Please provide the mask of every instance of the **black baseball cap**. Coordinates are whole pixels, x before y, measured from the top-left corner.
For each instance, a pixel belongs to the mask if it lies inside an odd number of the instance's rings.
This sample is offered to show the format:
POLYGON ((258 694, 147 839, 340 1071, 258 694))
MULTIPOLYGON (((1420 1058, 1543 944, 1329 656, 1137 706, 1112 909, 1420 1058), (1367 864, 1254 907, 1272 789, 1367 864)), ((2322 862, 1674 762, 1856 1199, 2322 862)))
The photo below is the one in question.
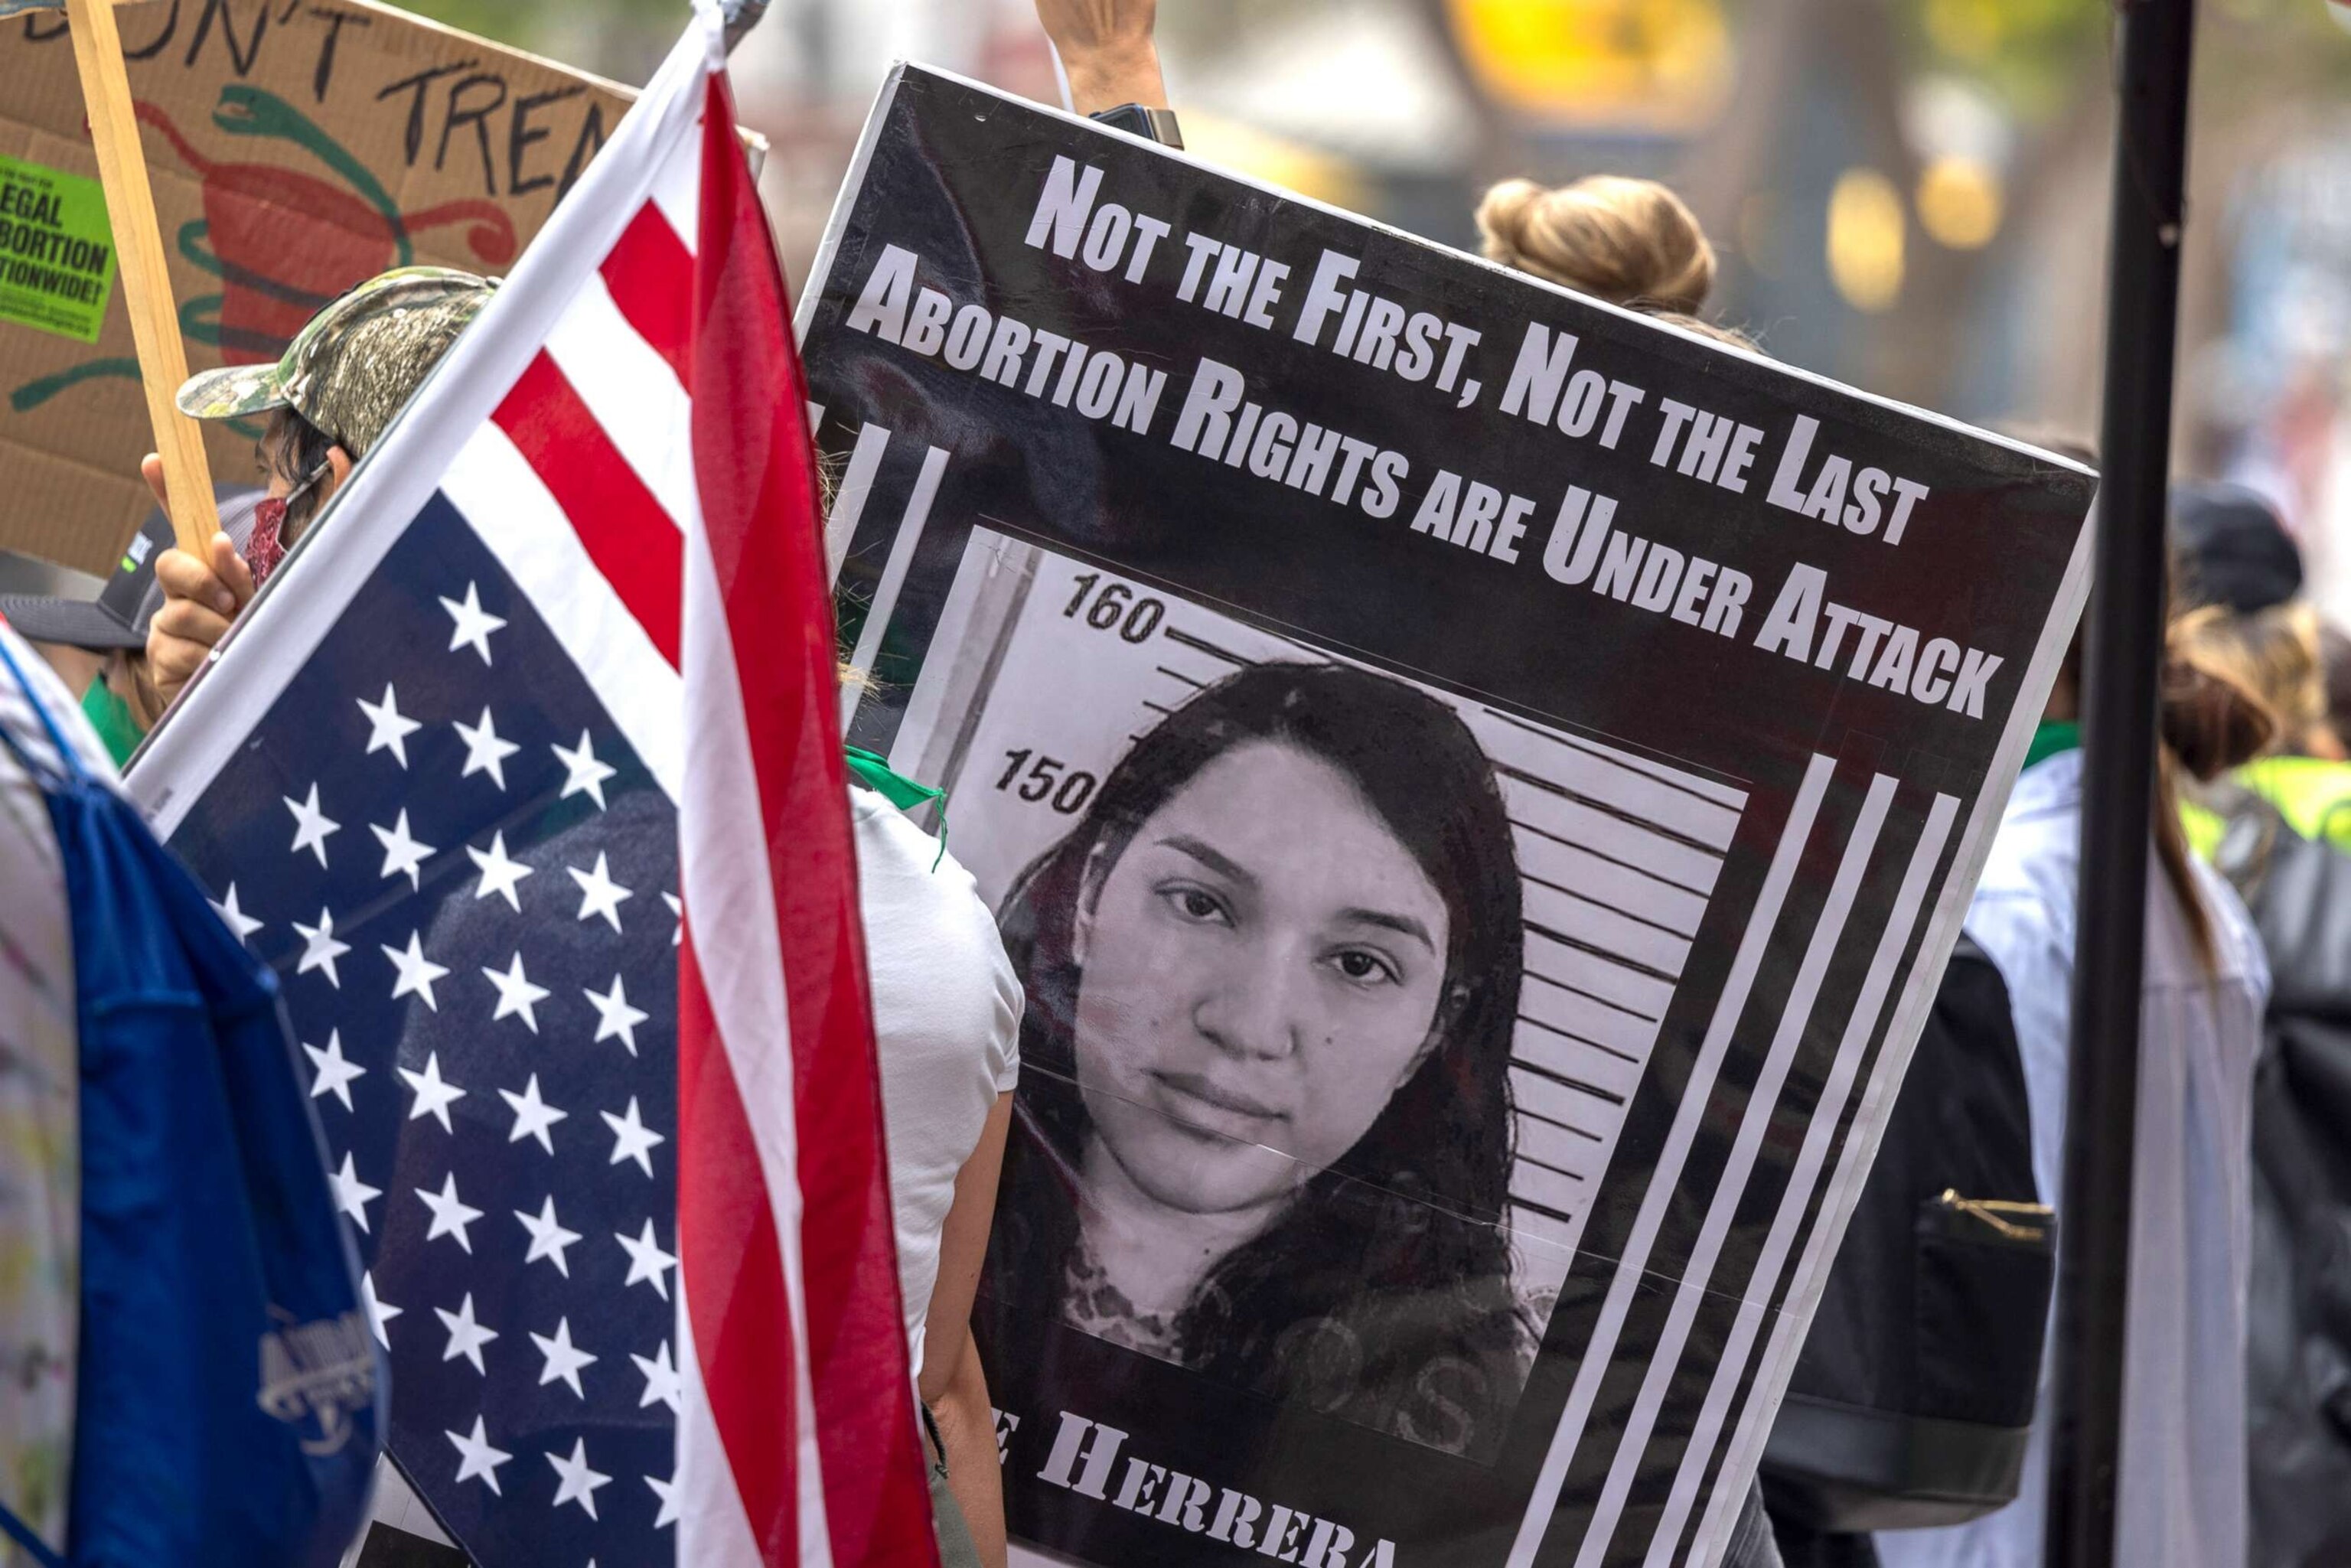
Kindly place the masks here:
MULTIPOLYGON (((94 598, 63 593, 0 593, 0 617, 28 641, 57 643, 94 652, 144 649, 151 619, 162 603, 163 592, 155 580, 155 559, 175 543, 172 523, 158 507, 130 541, 109 580, 94 598)), ((216 500, 222 528, 242 552, 253 529, 255 507, 266 492, 248 486, 215 486, 216 500)))
POLYGON ((2218 605, 2239 614, 2251 614, 2294 599, 2304 587, 2302 554, 2273 506, 2257 492, 2241 486, 2215 482, 2180 481, 2169 492, 2171 531, 2180 567, 2182 594, 2188 606, 2218 605))

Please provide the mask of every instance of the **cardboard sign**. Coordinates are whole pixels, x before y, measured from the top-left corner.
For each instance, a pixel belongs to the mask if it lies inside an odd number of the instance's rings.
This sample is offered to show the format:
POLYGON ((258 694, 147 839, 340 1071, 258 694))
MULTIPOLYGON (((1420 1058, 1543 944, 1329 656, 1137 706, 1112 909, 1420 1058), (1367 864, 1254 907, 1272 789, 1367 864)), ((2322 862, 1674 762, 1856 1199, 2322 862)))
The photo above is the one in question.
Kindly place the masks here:
MULTIPOLYGON (((119 8, 120 28, 191 369, 275 360, 307 317, 350 284, 393 266, 429 263, 502 275, 603 143, 633 96, 623 89, 366 0, 292 5, 285 0, 147 0, 119 8)), ((0 172, 32 212, 1 212, 0 256, 0 545, 101 572, 152 504, 137 473, 152 444, 129 329, 109 264, 104 287, 82 287, 108 239, 94 175, 70 41, 60 15, 31 15, 0 24, 0 172)), ((225 480, 251 472, 256 426, 248 422, 208 432, 211 466, 225 480)))
POLYGON ((1016 1124, 977 1314, 1018 1538, 1092 1564, 1647 1565, 1718 1561, 2084 592, 2091 475, 2074 465, 1205 167, 1175 152, 940 75, 904 67, 883 92, 803 302, 804 351, 823 445, 844 474, 831 526, 841 638, 875 684, 851 695, 850 738, 949 795, 953 845, 995 907, 1028 997, 1016 1124))

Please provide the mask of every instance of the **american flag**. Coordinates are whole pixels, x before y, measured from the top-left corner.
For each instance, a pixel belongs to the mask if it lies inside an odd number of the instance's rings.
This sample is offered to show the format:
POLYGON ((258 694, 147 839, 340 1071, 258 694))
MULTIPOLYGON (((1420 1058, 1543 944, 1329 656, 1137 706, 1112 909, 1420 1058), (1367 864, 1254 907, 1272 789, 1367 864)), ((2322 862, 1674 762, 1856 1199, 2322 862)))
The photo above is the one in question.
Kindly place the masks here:
POLYGON ((132 773, 131 787, 247 942, 280 972, 393 1378, 392 1453, 423 1499, 481 1565, 920 1563, 934 1558, 896 1282, 804 393, 768 229, 733 129, 716 5, 700 0, 695 25, 530 253, 267 593, 132 773))
POLYGON ((666 1561, 679 1384, 675 1320, 676 811, 544 622, 455 508, 436 503, 417 518, 172 839, 251 947, 277 971, 302 1044, 340 1207, 357 1231, 378 1329, 393 1359, 393 1453, 453 1534, 484 1564, 666 1561))

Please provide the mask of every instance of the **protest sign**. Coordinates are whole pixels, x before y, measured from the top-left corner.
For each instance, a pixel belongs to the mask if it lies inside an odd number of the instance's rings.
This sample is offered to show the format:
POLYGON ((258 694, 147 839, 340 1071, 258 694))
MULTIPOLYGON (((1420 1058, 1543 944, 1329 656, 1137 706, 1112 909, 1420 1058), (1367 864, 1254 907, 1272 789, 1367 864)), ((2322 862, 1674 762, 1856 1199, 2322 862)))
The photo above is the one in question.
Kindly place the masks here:
POLYGON ((0 156, 0 249, 11 257, 0 274, 0 320, 46 329, 87 344, 97 343, 116 267, 103 192, 99 181, 0 156))
POLYGON ((1088 1564, 1652 1564, 1717 1560, 2084 591, 2090 475, 2074 465, 1204 167, 1176 153, 925 70, 902 67, 879 101, 801 308, 811 397, 841 481, 829 531, 842 641, 874 684, 848 698, 850 738, 947 794, 955 848, 995 904, 1029 996, 1022 1086, 978 1314, 1016 1536, 1088 1564))
MULTIPOLYGON (((193 369, 274 360, 307 317, 349 285, 392 267, 423 262, 502 274, 610 135, 632 96, 626 89, 367 0, 291 5, 281 0, 140 0, 115 9, 189 361, 193 369)), ((127 316, 111 277, 118 249, 94 188, 95 162, 65 17, 52 12, 0 22, 0 150, 20 207, 0 217, 0 486, 12 497, 0 545, 101 571, 152 506, 137 468, 152 444, 127 316)), ((226 479, 249 471, 256 424, 240 421, 211 430, 205 445, 214 473, 226 479)))

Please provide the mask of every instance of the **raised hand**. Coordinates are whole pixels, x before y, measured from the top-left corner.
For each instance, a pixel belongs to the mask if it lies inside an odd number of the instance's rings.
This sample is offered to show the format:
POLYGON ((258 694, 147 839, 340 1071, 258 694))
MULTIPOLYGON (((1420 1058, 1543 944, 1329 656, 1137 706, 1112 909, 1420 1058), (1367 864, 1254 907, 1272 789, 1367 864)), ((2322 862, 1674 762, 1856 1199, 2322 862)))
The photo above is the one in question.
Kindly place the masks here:
POLYGON ((1080 113, 1090 114, 1132 102, 1156 108, 1169 108, 1155 40, 1157 0, 1036 0, 1040 20, 1058 50, 1069 77, 1074 108, 1080 113))

